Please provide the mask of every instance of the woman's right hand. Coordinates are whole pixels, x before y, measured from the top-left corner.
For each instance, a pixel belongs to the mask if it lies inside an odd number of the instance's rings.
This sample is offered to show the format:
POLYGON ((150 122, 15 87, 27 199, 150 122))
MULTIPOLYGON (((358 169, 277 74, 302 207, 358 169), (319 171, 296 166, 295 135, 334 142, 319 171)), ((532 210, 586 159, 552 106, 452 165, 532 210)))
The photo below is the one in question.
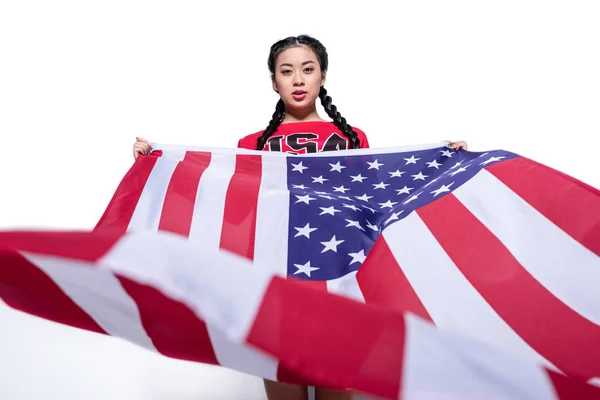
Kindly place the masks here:
POLYGON ((152 151, 152 143, 145 139, 140 137, 136 137, 136 141, 134 144, 133 148, 133 152, 134 160, 141 154, 147 155, 148 154, 152 151))

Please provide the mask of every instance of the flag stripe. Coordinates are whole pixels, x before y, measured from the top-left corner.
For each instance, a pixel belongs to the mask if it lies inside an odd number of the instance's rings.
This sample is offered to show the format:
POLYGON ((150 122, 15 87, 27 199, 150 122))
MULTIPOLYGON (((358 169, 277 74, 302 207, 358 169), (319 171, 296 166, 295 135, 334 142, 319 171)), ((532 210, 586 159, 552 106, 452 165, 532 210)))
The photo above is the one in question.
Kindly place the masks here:
POLYGON ((99 259, 103 256, 118 242, 122 235, 111 229, 103 230, 103 235, 91 235, 87 232, 75 231, 28 231, 0 232, 0 241, 1 245, 0 250, 5 249, 16 249, 22 252, 28 252, 77 259, 85 261, 95 261, 99 259))
POLYGON ((165 196, 173 173, 178 165, 185 155, 185 151, 164 153, 156 162, 144 185, 129 223, 127 230, 147 230, 154 231, 158 230, 159 222, 161 217, 165 196))
POLYGON ((587 377, 600 375, 600 359, 592 349, 596 349, 600 341, 600 327, 585 319, 565 305, 529 274, 499 240, 452 194, 449 194, 420 209, 419 214, 436 239, 464 276, 490 305, 527 343, 564 372, 587 377))
POLYGON ((548 376, 552 384, 558 399, 563 400, 591 400, 600 398, 600 388, 596 387, 576 378, 566 376, 562 374, 551 371, 547 371, 548 376))
MULTIPOLYGON (((439 240, 421 218, 421 211, 410 214, 402 220, 388 227, 383 234, 408 281, 420 299, 434 323, 440 328, 457 332, 489 343, 502 349, 535 361, 552 368, 556 368, 528 345, 494 310, 474 288, 440 246, 439 240)), ((444 226, 448 233, 464 240, 463 246, 470 246, 466 254, 471 254, 470 243, 463 235, 463 231, 470 227, 459 229, 453 222, 444 226)), ((438 209, 435 219, 450 210, 438 209)), ((459 217, 453 214, 445 214, 453 221, 459 217)), ((427 207, 437 205, 445 196, 427 207)))
POLYGON ((522 157, 495 164, 485 168, 551 221, 588 249, 600 256, 600 204, 600 191, 563 173, 526 158, 522 157))
POLYGON ((111 336, 118 337, 133 342, 150 350, 156 351, 150 339, 143 328, 136 303, 124 290, 115 276, 107 268, 99 268, 87 262, 77 261, 66 258, 49 257, 45 255, 29 254, 25 257, 47 274, 64 293, 111 336))
POLYGON ((94 228, 94 230, 105 229, 111 229, 118 233, 122 233, 126 232, 139 200, 146 184, 154 169, 158 159, 162 158, 162 151, 154 151, 149 155, 143 155, 138 157, 134 164, 123 178, 117 188, 106 209, 94 228))
MULTIPOLYGON (((600 257, 581 245, 524 201, 490 173, 482 170, 468 182, 453 193, 468 210, 488 228, 502 243, 529 274, 561 301, 584 317, 598 325, 600 324, 600 298, 597 293, 600 282, 600 257), (520 218, 506 219, 506 215, 518 215, 520 218)), ((548 180, 547 184, 552 186, 552 181, 548 180)))
POLYGON ((204 321, 198 318, 186 305, 165 296, 158 290, 150 286, 141 284, 129 278, 119 277, 120 282, 126 291, 136 302, 140 311, 140 317, 145 330, 152 341, 156 349, 163 355, 180 359, 218 365, 216 357, 204 321))
POLYGON ((194 246, 198 248, 198 253, 207 252, 214 252, 218 250, 221 236, 225 200, 229 183, 235 170, 235 154, 221 154, 217 153, 212 155, 210 164, 201 177, 196 198, 196 202, 189 235, 189 239, 194 242, 194 246))
POLYGON ((290 195, 287 184, 287 160, 285 156, 279 157, 272 155, 268 157, 263 157, 262 164, 262 174, 258 198, 254 260, 255 268, 271 271, 278 275, 286 277, 288 269, 288 231, 290 195))
POLYGON ((168 231, 188 237, 194 210, 197 190, 201 176, 210 163, 211 154, 206 152, 187 152, 183 161, 177 165, 169 182, 165 197, 161 216, 158 229, 168 231))
POLYGON ((357 275, 357 280, 366 303, 374 304, 388 308, 393 309, 412 312, 430 321, 431 317, 425 308, 422 302, 399 265, 386 240, 387 235, 383 234, 376 240, 367 257, 359 269, 357 275))
POLYGON ((352 388, 388 398, 398 398, 402 371, 404 340, 404 321, 402 314, 379 307, 369 307, 362 303, 339 296, 333 296, 326 291, 316 290, 298 280, 274 277, 266 292, 246 342, 278 356, 285 361, 285 368, 298 372, 305 382, 313 385, 340 388, 352 388))
MULTIPOLYGON (((108 334, 99 325, 70 298, 62 290, 49 276, 16 251, 2 250, 2 262, 0 262, 0 297, 11 307, 24 312, 59 323, 103 334, 108 334)), ((3 239, 2 248, 6 249, 3 239)), ((7 235, 1 235, 2 239, 7 235)))
POLYGON ((220 247, 251 260, 254 260, 254 252, 258 198, 262 173, 261 157, 257 155, 250 155, 238 154, 236 158, 236 165, 235 172, 230 182, 225 201, 225 208, 221 238, 220 247))
POLYGON ((489 347, 478 341, 467 340, 462 336, 445 332, 441 335, 439 329, 432 325, 411 315, 406 315, 407 330, 406 336, 404 373, 402 377, 402 399, 430 398, 428 399, 446 398, 469 399, 541 399, 550 400, 555 398, 552 385, 548 381, 545 371, 530 361, 525 363, 519 358, 515 358, 489 347))
POLYGON ((326 281, 327 287, 328 292, 337 294, 345 296, 364 303, 365 300, 357 280, 357 271, 354 271, 347 274, 340 278, 328 280, 326 281))

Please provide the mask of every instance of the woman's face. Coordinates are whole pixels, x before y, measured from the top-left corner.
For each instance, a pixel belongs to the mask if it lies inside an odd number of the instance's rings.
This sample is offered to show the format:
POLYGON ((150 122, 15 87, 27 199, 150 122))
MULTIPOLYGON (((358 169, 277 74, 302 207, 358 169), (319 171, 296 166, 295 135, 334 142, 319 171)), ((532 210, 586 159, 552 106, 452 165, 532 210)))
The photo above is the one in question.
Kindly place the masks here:
POLYGON ((313 107, 315 102, 318 97, 320 89, 325 83, 325 72, 321 71, 317 56, 311 49, 305 46, 300 45, 289 48, 284 51, 277 57, 275 65, 275 74, 272 79, 273 87, 279 94, 286 106, 286 110, 293 109, 304 109, 309 107, 313 107))

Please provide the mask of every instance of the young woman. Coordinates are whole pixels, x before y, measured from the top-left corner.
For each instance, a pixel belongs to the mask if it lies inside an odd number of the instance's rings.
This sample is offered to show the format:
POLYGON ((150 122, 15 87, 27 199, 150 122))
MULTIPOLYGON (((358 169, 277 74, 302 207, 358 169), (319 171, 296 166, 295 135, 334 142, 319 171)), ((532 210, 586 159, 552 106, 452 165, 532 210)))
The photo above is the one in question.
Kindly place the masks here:
MULTIPOLYGON (((268 58, 268 67, 271 74, 272 87, 280 96, 271 120, 265 129, 241 138, 237 146, 241 148, 271 151, 280 151, 299 154, 370 147, 365 132, 348 124, 339 112, 324 88, 328 63, 328 55, 326 49, 317 39, 304 35, 296 37, 289 37, 273 44, 268 58), (332 122, 326 121, 319 116, 316 107, 317 97, 332 122)), ((307 386, 281 383, 265 380, 265 389, 270 400, 304 400, 308 398, 307 386)), ((316 400, 352 399, 352 393, 322 388, 315 388, 316 400)), ((133 147, 134 159, 140 154, 148 154, 151 150, 151 143, 142 138, 138 138, 133 147)), ((467 148, 466 142, 449 142, 448 146, 454 149, 467 148)))

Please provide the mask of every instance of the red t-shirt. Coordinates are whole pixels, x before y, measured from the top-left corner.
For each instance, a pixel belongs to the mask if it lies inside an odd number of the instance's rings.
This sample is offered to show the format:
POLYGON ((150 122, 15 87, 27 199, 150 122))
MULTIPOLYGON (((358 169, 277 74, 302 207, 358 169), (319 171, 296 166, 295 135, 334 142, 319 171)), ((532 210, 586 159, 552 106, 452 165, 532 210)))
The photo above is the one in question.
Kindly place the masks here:
MULTIPOLYGON (((298 122, 288 123, 280 125, 276 131, 269 139, 263 150, 272 151, 281 151, 296 154, 300 154, 315 153, 325 151, 343 150, 351 148, 348 138, 331 122, 325 121, 312 121, 310 122, 298 122)), ((256 149, 257 141, 264 131, 264 130, 251 134, 239 140, 238 147, 252 150, 256 149)), ((368 148, 369 144, 365 133, 354 127, 352 128, 357 134, 360 144, 360 148, 368 148)))

